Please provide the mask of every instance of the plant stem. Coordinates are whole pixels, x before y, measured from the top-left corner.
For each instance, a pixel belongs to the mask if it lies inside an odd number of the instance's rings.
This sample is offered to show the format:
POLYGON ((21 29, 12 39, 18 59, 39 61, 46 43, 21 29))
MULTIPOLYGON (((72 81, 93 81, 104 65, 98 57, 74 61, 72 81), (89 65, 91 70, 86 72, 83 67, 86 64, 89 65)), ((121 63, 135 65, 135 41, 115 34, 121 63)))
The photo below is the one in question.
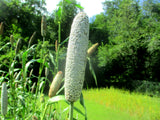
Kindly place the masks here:
POLYGON ((56 67, 56 72, 57 74, 59 67, 58 69, 59 63, 59 45, 61 41, 61 22, 59 20, 58 25, 58 37, 57 46, 56 59, 57 66, 56 67))
POLYGON ((48 107, 48 102, 45 107, 43 115, 41 119, 42 120, 44 120, 44 117, 46 113, 46 111, 48 107))
POLYGON ((45 38, 44 36, 43 39, 43 43, 44 45, 45 38))
POLYGON ((73 120, 73 112, 74 102, 72 102, 70 103, 69 116, 69 120, 73 120))

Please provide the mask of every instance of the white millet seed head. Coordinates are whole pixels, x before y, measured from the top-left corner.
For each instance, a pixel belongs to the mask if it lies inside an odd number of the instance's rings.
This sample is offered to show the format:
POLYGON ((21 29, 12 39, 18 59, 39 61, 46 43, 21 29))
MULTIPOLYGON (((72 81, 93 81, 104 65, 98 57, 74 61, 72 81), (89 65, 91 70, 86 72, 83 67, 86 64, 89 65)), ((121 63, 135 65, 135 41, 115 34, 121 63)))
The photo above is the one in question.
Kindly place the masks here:
POLYGON ((1 98, 1 114, 5 116, 7 113, 8 99, 7 91, 7 87, 5 82, 3 82, 2 85, 1 98))
POLYGON ((43 15, 41 21, 41 34, 44 38, 46 35, 46 31, 47 27, 46 23, 47 25, 46 20, 46 16, 43 15))
POLYGON ((85 72, 86 64, 87 51, 88 47, 89 31, 89 23, 88 16, 83 12, 79 12, 81 13, 77 14, 73 21, 71 28, 71 29, 68 46, 66 62, 65 75, 65 96, 66 100, 70 102, 74 102, 78 100, 81 94, 81 93, 83 86, 85 72))

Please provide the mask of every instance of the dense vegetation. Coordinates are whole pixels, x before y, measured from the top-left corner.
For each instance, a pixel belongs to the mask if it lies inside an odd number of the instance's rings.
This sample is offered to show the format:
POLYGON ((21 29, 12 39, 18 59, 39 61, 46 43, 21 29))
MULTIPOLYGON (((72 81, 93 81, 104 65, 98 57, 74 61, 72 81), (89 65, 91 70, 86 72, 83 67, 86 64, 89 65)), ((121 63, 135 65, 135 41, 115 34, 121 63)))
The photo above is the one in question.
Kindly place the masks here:
MULTIPOLYGON (((61 109, 61 105, 56 102, 65 101, 66 105, 70 104, 64 99, 64 81, 63 76, 65 67, 67 44, 68 43, 70 30, 73 19, 79 11, 83 11, 83 7, 75 0, 61 0, 57 6, 57 9, 52 12, 54 13, 48 13, 45 7, 45 0, 1 0, 0 5, 0 86, 5 86, 5 82, 7 83, 7 87, 3 89, 8 91, 8 97, 4 98, 2 93, 1 101, 8 101, 8 111, 6 112, 1 111, 0 116, 5 119, 52 119, 67 119, 69 106, 61 109), (55 91, 56 96, 44 99, 44 93, 48 95, 49 86, 57 73, 61 73, 61 81, 63 82, 56 86, 59 91, 55 91)), ((129 92, 122 91, 118 91, 114 89, 107 90, 109 89, 100 90, 96 89, 88 91, 82 91, 88 95, 84 96, 90 111, 93 106, 90 102, 92 98, 92 104, 98 103, 99 110, 103 108, 99 104, 105 105, 110 112, 116 114, 116 112, 124 114, 124 119, 126 118, 126 114, 119 111, 127 109, 132 118, 132 113, 136 119, 159 119, 159 108, 155 107, 157 105, 150 101, 155 99, 158 104, 160 100, 154 97, 160 96, 160 78, 159 74, 160 66, 159 62, 160 58, 160 38, 159 34, 160 28, 160 0, 117 0, 107 1, 103 2, 104 12, 97 15, 90 19, 91 20, 90 25, 89 47, 93 45, 93 43, 95 48, 99 43, 98 49, 90 55, 88 53, 84 87, 108 87, 112 86, 136 91, 146 93, 151 96, 143 96, 136 95, 130 96, 129 92), (145 105, 144 100, 148 100, 145 105), (126 100, 128 100, 128 104, 126 104, 126 100), (148 117, 146 114, 149 112, 148 117)), ((87 113, 82 94, 81 94, 78 108, 74 106, 74 110, 87 120, 87 113)), ((93 117, 88 114, 89 118, 93 117)))
POLYGON ((129 91, 117 89, 116 89, 112 87, 110 89, 106 88, 100 89, 96 89, 84 90, 83 92, 86 105, 87 108, 88 118, 94 120, 98 119, 113 120, 156 120, 160 119, 160 115, 159 108, 160 103, 159 98, 154 97, 148 97, 150 96, 134 93, 135 92, 131 93, 129 91))
POLYGON ((145 89, 151 90, 153 86, 160 88, 159 87, 159 61, 160 54, 159 37, 159 30, 160 26, 159 21, 159 16, 160 10, 159 12, 160 1, 156 0, 147 0, 143 1, 131 0, 115 0, 111 1, 107 1, 103 3, 104 8, 104 12, 96 16, 95 21, 91 23, 91 27, 90 38, 91 42, 98 42, 101 44, 99 47, 95 62, 95 69, 97 69, 97 75, 99 84, 104 85, 115 85, 119 87, 124 87, 130 89, 137 89, 138 86, 142 91, 145 89))
MULTIPOLYGON (((103 4, 104 8, 104 12, 98 15, 94 16, 92 21, 90 24, 90 46, 95 43, 99 43, 98 51, 94 53, 91 58, 92 67, 94 68, 98 84, 99 87, 106 86, 113 86, 130 89, 131 90, 138 90, 144 92, 148 92, 152 91, 153 93, 158 95, 160 90, 159 77, 160 63, 159 65, 160 55, 159 42, 160 18, 159 11, 160 4, 160 0, 147 0, 143 1, 135 0, 118 0, 108 1, 106 0, 103 4)), ((15 59, 15 68, 22 68, 22 54, 29 47, 28 43, 33 33, 36 32, 35 40, 32 44, 36 45, 33 51, 27 55, 26 62, 34 59, 42 58, 40 52, 43 48, 45 62, 49 63, 50 71, 48 77, 51 80, 58 70, 64 71, 66 51, 66 47, 72 21, 77 12, 84 10, 75 0, 67 0, 61 1, 58 5, 58 9, 53 11, 53 13, 47 13, 45 6, 45 1, 33 0, 26 0, 22 2, 19 0, 1 0, 0 5, 0 22, 3 22, 4 28, 0 36, 0 61, 1 77, 6 75, 4 71, 8 72, 12 60, 15 59), (44 42, 41 36, 41 30, 40 26, 41 22, 41 18, 45 13, 47 20, 47 30, 44 42), (17 55, 14 51, 18 39, 22 39, 22 43, 20 47, 20 51, 17 55), (10 35, 13 35, 14 39, 13 45, 10 44, 10 35), (59 45, 57 54, 55 47, 55 42, 59 45), (53 61, 49 55, 55 56, 53 61)), ((96 85, 94 81, 95 78, 89 70, 89 62, 87 65, 85 87, 95 87, 96 85)), ((29 67, 29 71, 33 69, 33 75, 38 76, 39 74, 35 68, 41 68, 40 62, 36 62, 29 67)), ((45 76, 45 67, 42 67, 42 76, 45 76)), ((36 76, 35 78, 31 81, 36 81, 36 76)))

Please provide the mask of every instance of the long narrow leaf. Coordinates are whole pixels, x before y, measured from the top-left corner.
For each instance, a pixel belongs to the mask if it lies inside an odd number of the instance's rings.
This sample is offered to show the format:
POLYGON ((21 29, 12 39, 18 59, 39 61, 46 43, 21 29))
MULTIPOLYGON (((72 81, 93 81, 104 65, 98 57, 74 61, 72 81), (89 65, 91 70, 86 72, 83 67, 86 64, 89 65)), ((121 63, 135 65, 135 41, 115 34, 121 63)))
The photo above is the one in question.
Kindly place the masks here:
POLYGON ((37 62, 39 59, 33 59, 28 62, 27 63, 25 66, 25 74, 26 74, 28 70, 28 66, 29 67, 31 63, 37 62))
POLYGON ((59 6, 57 13, 56 13, 58 17, 58 20, 61 21, 62 12, 62 8, 60 7, 59 6))
POLYGON ((87 110, 85 105, 84 102, 83 94, 81 93, 80 99, 80 103, 83 107, 85 111, 85 120, 87 120, 87 110))
POLYGON ((50 51, 49 53, 49 58, 50 58, 53 65, 56 66, 56 64, 54 58, 54 57, 51 53, 50 51))
POLYGON ((0 52, 1 51, 7 46, 10 45, 10 42, 6 43, 5 45, 2 45, 4 46, 0 48, 0 52))
POLYGON ((75 6, 81 9, 84 9, 81 5, 77 4, 75 6))
POLYGON ((92 66, 90 58, 88 58, 89 64, 89 68, 94 78, 96 86, 98 87, 98 85, 96 75, 92 66))
POLYGON ((3 83, 3 81, 8 77, 0 77, 0 82, 3 83))
POLYGON ((68 36, 60 45, 61 47, 64 43, 68 42, 69 38, 68 36))
MULTIPOLYGON (((22 56, 22 69, 25 70, 25 63, 26 65, 28 51, 25 51, 22 56)), ((25 72, 25 71, 24 70, 24 72, 25 72)))
POLYGON ((69 109, 69 107, 65 108, 62 112, 63 113, 69 109))
POLYGON ((10 66, 9 71, 10 76, 12 74, 13 74, 14 71, 15 61, 13 61, 10 66))
POLYGON ((61 88, 56 94, 57 96, 63 89, 64 91, 64 84, 61 88))
POLYGON ((74 107, 75 110, 82 115, 85 116, 85 115, 81 110, 76 107, 74 107))
POLYGON ((64 0, 68 3, 70 4, 73 3, 69 0, 64 0))
POLYGON ((0 73, 8 73, 6 71, 0 70, 0 73))
MULTIPOLYGON (((84 116, 86 115, 81 111, 81 110, 74 106, 74 109, 79 113, 84 116)), ((70 104, 68 101, 65 101, 69 106, 70 104)))
POLYGON ((63 95, 58 95, 60 96, 55 96, 51 98, 48 100, 48 104, 52 104, 59 101, 65 101, 65 96, 63 95))
POLYGON ((34 49, 34 47, 37 45, 33 45, 25 51, 22 56, 22 68, 24 73, 23 73, 26 78, 28 67, 28 65, 26 70, 26 64, 28 52, 29 52, 34 49))
POLYGON ((44 60, 42 59, 37 59, 36 63, 37 62, 43 64, 44 64, 45 67, 49 68, 48 62, 44 62, 44 60))

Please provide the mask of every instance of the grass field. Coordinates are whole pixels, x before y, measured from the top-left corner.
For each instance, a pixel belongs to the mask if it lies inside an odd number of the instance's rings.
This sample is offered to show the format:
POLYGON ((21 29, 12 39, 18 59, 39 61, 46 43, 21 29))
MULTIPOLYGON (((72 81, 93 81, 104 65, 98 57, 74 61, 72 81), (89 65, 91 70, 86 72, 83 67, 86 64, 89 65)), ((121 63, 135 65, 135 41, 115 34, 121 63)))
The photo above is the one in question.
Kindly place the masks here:
MULTIPOLYGON (((160 98, 153 97, 149 97, 149 96, 136 93, 130 93, 129 91, 121 90, 113 88, 107 89, 109 88, 104 88, 102 89, 95 89, 83 90, 83 94, 85 102, 85 105, 87 109, 87 116, 88 120, 160 120, 160 98)), ((78 118, 78 120, 84 120, 84 117, 80 114, 77 113, 79 112, 74 111, 74 118, 78 118)), ((63 110, 68 105, 63 102, 59 102, 61 103, 59 108, 60 108, 63 110)), ((79 102, 76 102, 75 105, 78 108, 82 111, 84 112, 84 110, 82 106, 81 106, 79 102)))
MULTIPOLYGON (((100 89, 95 89, 83 90, 83 96, 85 101, 85 105, 87 109, 87 116, 88 120, 160 120, 160 98, 156 97, 151 97, 144 95, 135 93, 131 93, 128 91, 113 88, 107 89, 109 88, 104 88, 100 89)), ((46 118, 48 116, 52 116, 47 113, 52 113, 52 115, 55 108, 56 108, 58 119, 62 120, 67 119, 68 115, 68 108, 67 110, 68 105, 67 103, 63 101, 59 101, 59 102, 54 104, 47 109, 47 111, 45 119, 50 119, 50 117, 46 118), (63 110, 66 109, 66 111, 63 110)), ((79 120, 84 120, 85 117, 76 111, 74 109, 74 118, 76 118, 79 120)), ((39 107, 38 109, 41 109, 42 113, 43 113, 45 105, 47 101, 48 97, 47 95, 45 98, 45 104, 37 103, 39 107)), ((81 110, 84 114, 85 113, 84 108, 80 105, 79 101, 77 101, 74 106, 81 110)), ((30 113, 31 116, 34 113, 30 113)))
POLYGON ((111 88, 109 89, 96 89, 84 90, 83 93, 87 109, 88 117, 89 120, 98 120, 96 119, 103 120, 160 120, 160 98, 149 97, 149 96, 139 94, 135 93, 131 93, 127 91, 111 88))

